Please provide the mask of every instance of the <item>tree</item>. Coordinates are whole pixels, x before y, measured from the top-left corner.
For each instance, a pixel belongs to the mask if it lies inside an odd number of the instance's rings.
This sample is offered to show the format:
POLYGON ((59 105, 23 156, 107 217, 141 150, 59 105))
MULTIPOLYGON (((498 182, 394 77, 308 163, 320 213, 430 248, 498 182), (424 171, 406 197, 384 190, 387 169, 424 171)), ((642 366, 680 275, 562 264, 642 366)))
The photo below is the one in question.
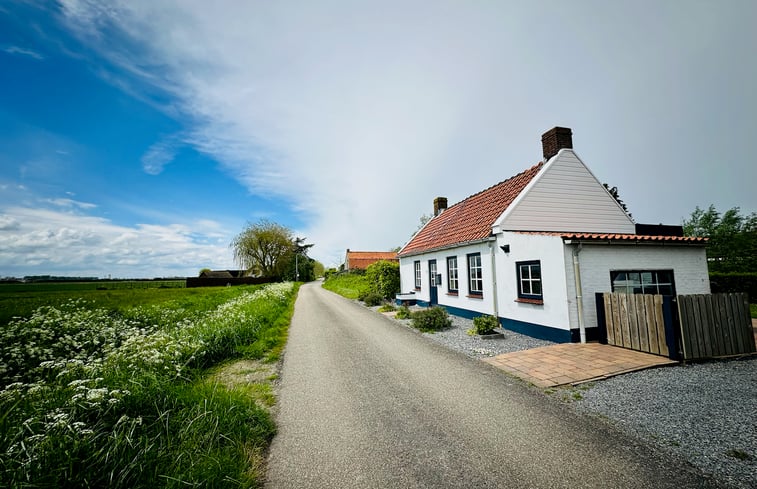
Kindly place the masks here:
POLYGON ((741 216, 739 207, 734 207, 721 215, 713 204, 706 210, 701 209, 697 206, 689 219, 683 222, 684 235, 709 238, 707 245, 708 264, 710 272, 757 272, 757 213, 753 213, 747 216, 741 216))
POLYGON ((313 266, 313 271, 315 278, 324 277, 325 273, 325 267, 322 263, 318 261, 314 261, 313 266))
POLYGON ((628 210, 626 205, 620 197, 618 189, 616 186, 610 187, 607 183, 603 183, 604 187, 608 192, 617 202, 629 217, 632 218, 632 214, 628 210))
POLYGON ((254 224, 248 223, 243 231, 232 240, 230 246, 233 250, 235 260, 250 273, 258 274, 268 278, 278 278, 282 276, 286 265, 294 251, 294 242, 291 231, 284 226, 263 219, 254 224))

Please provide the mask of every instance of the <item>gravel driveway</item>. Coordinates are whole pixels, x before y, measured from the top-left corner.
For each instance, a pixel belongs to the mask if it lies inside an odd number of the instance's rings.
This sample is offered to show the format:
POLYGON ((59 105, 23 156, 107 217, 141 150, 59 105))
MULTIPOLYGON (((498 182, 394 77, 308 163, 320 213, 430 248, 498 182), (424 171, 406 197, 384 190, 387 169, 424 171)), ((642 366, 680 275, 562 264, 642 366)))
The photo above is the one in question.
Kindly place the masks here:
MULTIPOLYGON (((677 454, 705 472, 740 489, 757 488, 757 357, 753 357, 675 366, 629 373, 569 390, 570 394, 561 396, 574 409, 597 416, 628 434, 639 437, 659 448, 677 454)), ((479 358, 548 345, 553 342, 535 339, 506 330, 504 339, 484 340, 467 335, 466 331, 472 327, 472 320, 450 315, 454 326, 441 332, 421 334, 451 349, 475 358, 479 358)), ((410 320, 394 320, 409 327, 410 320)))

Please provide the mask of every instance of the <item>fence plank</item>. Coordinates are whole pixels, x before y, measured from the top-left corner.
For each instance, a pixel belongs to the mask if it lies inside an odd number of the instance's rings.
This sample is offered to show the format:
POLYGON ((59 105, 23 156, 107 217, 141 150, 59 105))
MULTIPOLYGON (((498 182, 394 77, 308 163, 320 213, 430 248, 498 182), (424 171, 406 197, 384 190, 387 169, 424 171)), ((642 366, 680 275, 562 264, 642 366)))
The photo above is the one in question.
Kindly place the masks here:
POLYGON ((667 345, 667 341, 665 331, 665 323, 663 313, 663 295, 654 295, 654 309, 655 323, 657 334, 659 350, 660 354, 669 357, 670 353, 667 345))
POLYGON ((622 329, 620 301, 620 294, 616 294, 612 294, 612 300, 614 311, 615 344, 617 346, 623 346, 622 329))
POLYGON ((626 348, 631 348, 630 326, 629 322, 628 305, 628 298, 629 294, 620 294, 618 297, 620 308, 620 320, 622 339, 622 346, 626 348))
POLYGON ((697 320, 702 341, 702 347, 704 350, 704 354, 707 358, 712 357, 712 339, 710 336, 710 326, 709 317, 707 311, 707 297, 701 294, 696 296, 697 306, 698 311, 697 320))
POLYGON ((657 336, 657 330, 655 322, 655 297, 652 295, 644 295, 645 313, 645 321, 647 333, 647 337, 650 353, 658 354, 660 353, 658 337, 657 336))
POLYGON ((635 294, 627 294, 628 302, 629 327, 630 343, 630 348, 637 351, 640 351, 639 330, 637 311, 637 302, 636 298, 639 297, 635 294))
POLYGON ((651 352, 650 348, 646 320, 646 314, 645 310, 646 306, 646 300, 645 302, 646 295, 639 295, 637 298, 637 310, 636 308, 639 339, 639 343, 640 351, 647 352, 651 352))
POLYGON ((712 319, 712 328, 715 340, 713 346, 713 351, 716 356, 728 355, 728 350, 725 346, 725 337, 724 319, 721 313, 721 307, 720 307, 722 298, 718 295, 710 295, 712 319))
POLYGON ((612 299, 611 294, 604 293, 603 296, 603 301, 605 313, 606 333, 607 341, 608 345, 615 345, 614 324, 613 314, 612 307, 612 299))

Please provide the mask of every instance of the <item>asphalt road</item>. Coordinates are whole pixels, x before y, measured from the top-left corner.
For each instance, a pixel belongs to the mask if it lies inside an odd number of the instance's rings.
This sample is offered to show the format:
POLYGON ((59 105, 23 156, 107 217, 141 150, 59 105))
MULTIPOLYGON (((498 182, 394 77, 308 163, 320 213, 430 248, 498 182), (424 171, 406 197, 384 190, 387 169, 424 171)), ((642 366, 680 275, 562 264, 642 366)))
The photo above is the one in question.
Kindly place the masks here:
POLYGON ((687 488, 717 487, 683 463, 625 436, 600 421, 578 413, 484 363, 450 351, 387 318, 321 288, 318 282, 301 287, 283 360, 276 417, 279 431, 271 447, 266 488, 633 488, 687 488))

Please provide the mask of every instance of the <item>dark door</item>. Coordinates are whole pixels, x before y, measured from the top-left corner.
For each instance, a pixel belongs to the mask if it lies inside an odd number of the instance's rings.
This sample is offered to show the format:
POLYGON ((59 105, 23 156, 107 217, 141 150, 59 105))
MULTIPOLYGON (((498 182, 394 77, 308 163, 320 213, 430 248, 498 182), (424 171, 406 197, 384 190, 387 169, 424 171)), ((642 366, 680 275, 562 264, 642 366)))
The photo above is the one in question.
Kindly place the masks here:
POLYGON ((430 300, 429 298, 430 305, 434 305, 438 304, 438 299, 437 276, 437 271, 436 260, 429 260, 428 264, 429 268, 430 300))

